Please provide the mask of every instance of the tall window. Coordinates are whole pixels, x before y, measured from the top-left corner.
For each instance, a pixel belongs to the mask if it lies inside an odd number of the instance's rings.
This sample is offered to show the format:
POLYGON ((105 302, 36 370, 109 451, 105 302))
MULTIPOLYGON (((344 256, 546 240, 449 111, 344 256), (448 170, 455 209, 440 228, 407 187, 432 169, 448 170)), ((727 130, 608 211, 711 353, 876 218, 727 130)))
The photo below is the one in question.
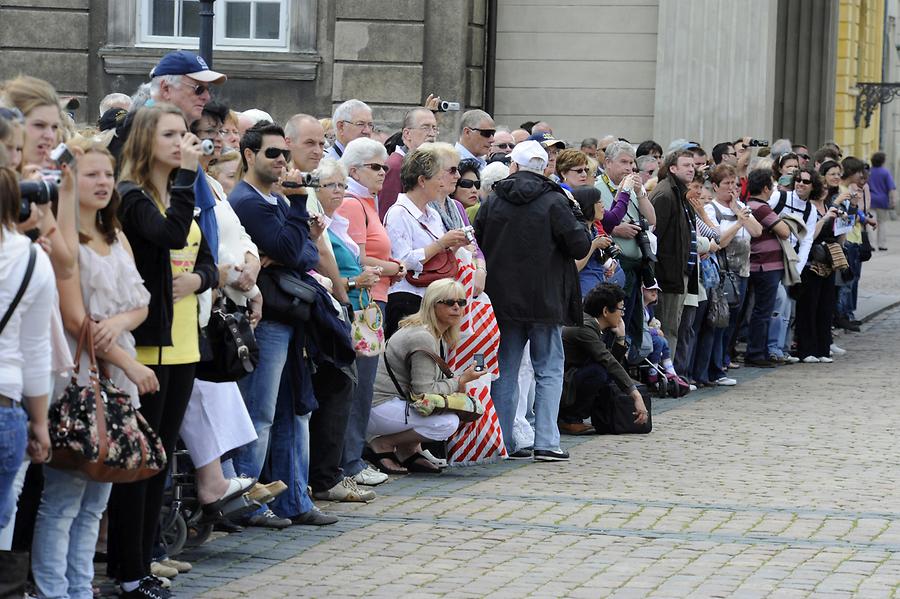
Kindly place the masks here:
MULTIPOLYGON (((230 48, 246 50, 259 49, 269 51, 288 48, 289 0, 217 0, 214 4, 214 44, 216 48, 230 48)), ((138 27, 141 45, 197 45, 200 30, 199 0, 141 0, 138 13, 138 27)))

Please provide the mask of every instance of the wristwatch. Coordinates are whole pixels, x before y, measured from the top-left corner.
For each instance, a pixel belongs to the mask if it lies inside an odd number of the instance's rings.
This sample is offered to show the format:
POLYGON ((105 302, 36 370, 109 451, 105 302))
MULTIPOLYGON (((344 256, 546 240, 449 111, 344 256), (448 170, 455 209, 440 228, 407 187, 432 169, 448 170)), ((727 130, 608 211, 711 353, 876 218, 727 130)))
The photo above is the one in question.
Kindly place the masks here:
POLYGON ((357 287, 357 283, 355 280, 348 278, 347 281, 347 287, 348 291, 352 291, 353 290, 357 287))

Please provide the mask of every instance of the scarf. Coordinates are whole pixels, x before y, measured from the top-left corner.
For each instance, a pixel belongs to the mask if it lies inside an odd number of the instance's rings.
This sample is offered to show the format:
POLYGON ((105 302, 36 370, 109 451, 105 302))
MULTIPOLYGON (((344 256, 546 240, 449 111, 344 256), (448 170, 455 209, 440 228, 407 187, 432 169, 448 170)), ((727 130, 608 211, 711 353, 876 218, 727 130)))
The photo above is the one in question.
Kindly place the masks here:
POLYGON ((446 230, 448 231, 463 228, 465 224, 454 200, 446 196, 443 200, 429 202, 429 206, 435 209, 439 214, 446 230))

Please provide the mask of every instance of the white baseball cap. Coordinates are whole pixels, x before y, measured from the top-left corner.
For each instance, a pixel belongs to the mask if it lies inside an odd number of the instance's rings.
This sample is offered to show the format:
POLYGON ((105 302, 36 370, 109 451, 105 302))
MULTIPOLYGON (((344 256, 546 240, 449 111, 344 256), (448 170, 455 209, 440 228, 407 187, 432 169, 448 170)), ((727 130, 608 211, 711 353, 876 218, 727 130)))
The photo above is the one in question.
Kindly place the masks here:
POLYGON ((515 146, 510 154, 511 160, 528 170, 540 173, 546 168, 548 161, 548 154, 538 141, 528 140, 520 143, 515 146))

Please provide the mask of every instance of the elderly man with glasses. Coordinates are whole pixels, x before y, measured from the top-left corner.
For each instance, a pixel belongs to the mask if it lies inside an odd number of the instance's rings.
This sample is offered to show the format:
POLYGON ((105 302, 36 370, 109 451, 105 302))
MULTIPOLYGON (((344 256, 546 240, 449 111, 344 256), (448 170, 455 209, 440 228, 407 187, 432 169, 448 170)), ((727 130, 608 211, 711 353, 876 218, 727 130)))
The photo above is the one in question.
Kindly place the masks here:
POLYGON ((481 110, 470 110, 463 114, 459 139, 455 146, 456 151, 460 154, 461 159, 476 159, 482 169, 486 164, 485 156, 489 153, 496 133, 496 129, 493 118, 487 113, 481 110))
POLYGON ((371 108, 363 102, 357 99, 350 99, 338 106, 333 115, 332 119, 336 137, 335 142, 327 151, 326 155, 338 161, 342 156, 345 148, 352 140, 362 137, 371 138, 375 127, 371 108))
POLYGON ((515 139, 510 131, 504 127, 498 127, 494 136, 494 140, 491 144, 489 154, 491 156, 501 154, 505 156, 509 154, 516 145, 515 139))
POLYGON ((423 143, 435 141, 439 131, 434 113, 427 107, 417 107, 408 111, 404 117, 402 132, 402 144, 398 144, 386 163, 390 170, 386 174, 381 191, 378 195, 377 206, 379 217, 382 221, 389 208, 395 203, 398 196, 402 192, 400 177, 402 163, 405 156, 419 148, 423 143))

